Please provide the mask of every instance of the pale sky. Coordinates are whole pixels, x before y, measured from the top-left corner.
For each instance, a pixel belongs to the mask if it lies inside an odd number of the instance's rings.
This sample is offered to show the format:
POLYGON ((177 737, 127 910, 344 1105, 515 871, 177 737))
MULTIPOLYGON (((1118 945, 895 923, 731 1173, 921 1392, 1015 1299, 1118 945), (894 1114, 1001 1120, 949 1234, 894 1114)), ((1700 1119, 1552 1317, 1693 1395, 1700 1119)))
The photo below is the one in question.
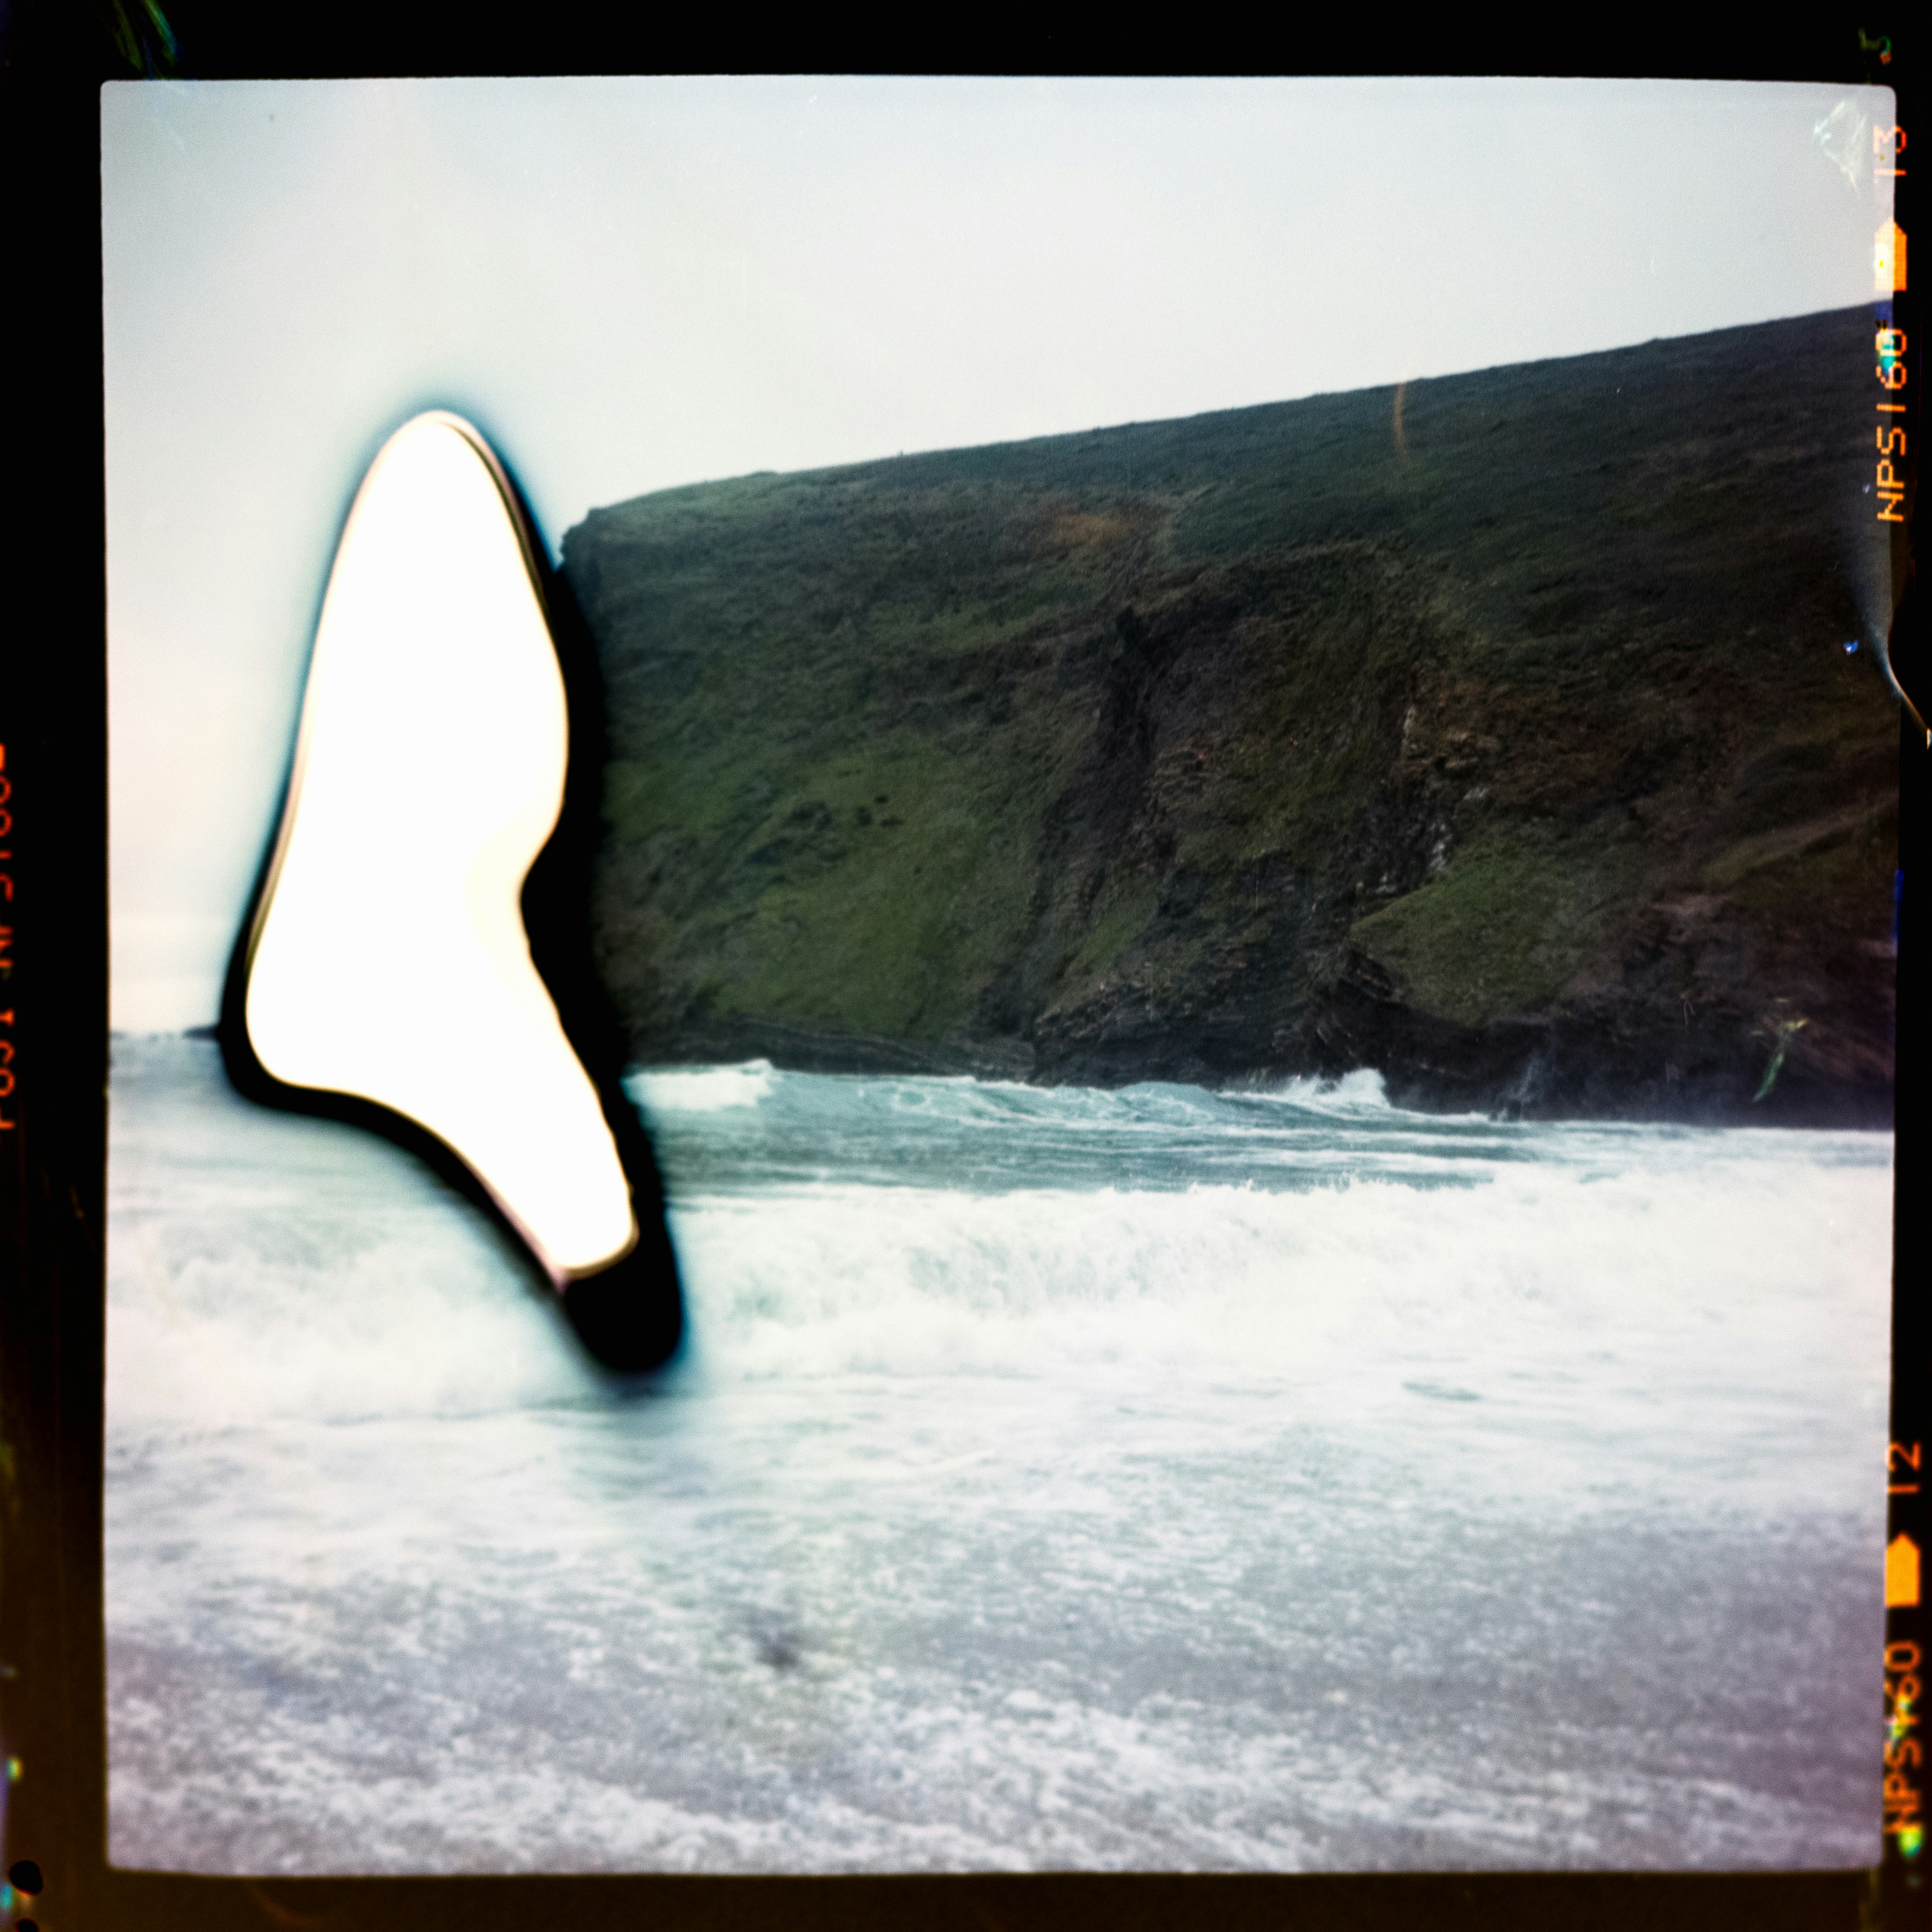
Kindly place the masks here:
POLYGON ((552 549, 588 508, 686 482, 1144 421, 1541 358, 1847 306, 1870 298, 1873 231, 1889 208, 1838 160, 1857 122, 1891 120, 1890 92, 1788 84, 1514 80, 1153 81, 778 78, 110 84, 102 104, 113 1024, 163 1030, 212 1020, 225 962, 268 833, 332 544, 363 470, 388 432, 422 408, 450 407, 478 424, 520 479, 552 549))

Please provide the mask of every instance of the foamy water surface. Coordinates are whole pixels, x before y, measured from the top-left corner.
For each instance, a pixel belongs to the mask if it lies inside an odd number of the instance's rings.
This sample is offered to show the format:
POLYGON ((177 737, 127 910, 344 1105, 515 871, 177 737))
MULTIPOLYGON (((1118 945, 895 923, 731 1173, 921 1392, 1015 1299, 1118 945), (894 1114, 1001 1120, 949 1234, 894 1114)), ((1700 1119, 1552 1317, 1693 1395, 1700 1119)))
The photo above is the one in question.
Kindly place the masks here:
POLYGON ((242 1103, 202 1042, 118 1040, 111 1108, 107 1517, 111 1855, 116 1863, 216 1872, 1845 1866, 1875 1860, 1892 1150, 1886 1136, 1496 1123, 1394 1110, 1373 1076, 1249 1095, 1152 1085, 1112 1094, 928 1078, 829 1078, 750 1066, 653 1071, 632 1082, 668 1175, 693 1340, 677 1369, 644 1392, 613 1388, 580 1358, 544 1292, 465 1203, 380 1139, 242 1103))

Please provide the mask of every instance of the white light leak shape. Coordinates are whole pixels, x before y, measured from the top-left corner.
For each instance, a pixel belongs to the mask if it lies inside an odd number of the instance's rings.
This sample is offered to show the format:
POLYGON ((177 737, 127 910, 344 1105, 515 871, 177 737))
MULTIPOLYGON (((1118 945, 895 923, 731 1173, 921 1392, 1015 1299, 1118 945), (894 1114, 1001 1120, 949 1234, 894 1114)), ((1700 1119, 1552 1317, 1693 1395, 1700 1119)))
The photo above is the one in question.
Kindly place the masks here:
POLYGON ((561 1286, 620 1258, 638 1239, 626 1178, 598 1098, 532 962, 519 904, 522 883, 560 813, 568 749, 566 694, 520 516, 495 458, 472 428, 438 412, 415 418, 383 446, 357 495, 335 558, 312 656, 290 790, 252 944, 244 1009, 249 1040, 266 1070, 288 1085, 356 1095, 391 1108, 431 1131, 466 1162, 561 1286))

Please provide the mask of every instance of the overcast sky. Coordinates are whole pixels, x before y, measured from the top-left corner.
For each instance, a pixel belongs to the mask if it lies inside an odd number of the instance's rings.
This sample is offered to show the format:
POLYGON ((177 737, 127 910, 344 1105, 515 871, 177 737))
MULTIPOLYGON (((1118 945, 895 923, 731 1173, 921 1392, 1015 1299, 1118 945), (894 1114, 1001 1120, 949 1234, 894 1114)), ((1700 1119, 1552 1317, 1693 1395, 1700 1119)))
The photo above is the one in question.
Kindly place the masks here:
POLYGON ((389 430, 422 407, 455 408, 490 435, 526 490, 552 550, 587 508, 677 483, 1162 418, 1591 350, 1852 304, 1870 298, 1877 203, 1846 140, 1892 113, 1889 93, 1785 85, 1529 81, 592 80, 110 84, 103 95, 114 1024, 165 1029, 206 1022, 273 814, 332 544, 364 466, 389 430))

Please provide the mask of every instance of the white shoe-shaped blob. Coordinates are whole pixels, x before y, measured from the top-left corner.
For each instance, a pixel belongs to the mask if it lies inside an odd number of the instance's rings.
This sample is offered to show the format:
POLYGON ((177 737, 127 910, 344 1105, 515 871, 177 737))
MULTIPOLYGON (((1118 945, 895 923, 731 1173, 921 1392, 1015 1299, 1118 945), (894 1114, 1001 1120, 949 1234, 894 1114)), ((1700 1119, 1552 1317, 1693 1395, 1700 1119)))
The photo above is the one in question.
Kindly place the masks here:
POLYGON ((627 1179, 598 1096, 532 963, 519 904, 525 877, 560 817, 569 747, 565 689, 523 523, 507 482, 482 437, 460 419, 439 412, 415 418, 383 446, 355 500, 332 571, 312 658, 288 799, 250 939, 243 1012, 249 1042, 265 1071, 290 1086, 357 1096, 392 1109, 431 1132, 466 1163, 560 1288, 625 1256, 638 1239, 627 1179))

